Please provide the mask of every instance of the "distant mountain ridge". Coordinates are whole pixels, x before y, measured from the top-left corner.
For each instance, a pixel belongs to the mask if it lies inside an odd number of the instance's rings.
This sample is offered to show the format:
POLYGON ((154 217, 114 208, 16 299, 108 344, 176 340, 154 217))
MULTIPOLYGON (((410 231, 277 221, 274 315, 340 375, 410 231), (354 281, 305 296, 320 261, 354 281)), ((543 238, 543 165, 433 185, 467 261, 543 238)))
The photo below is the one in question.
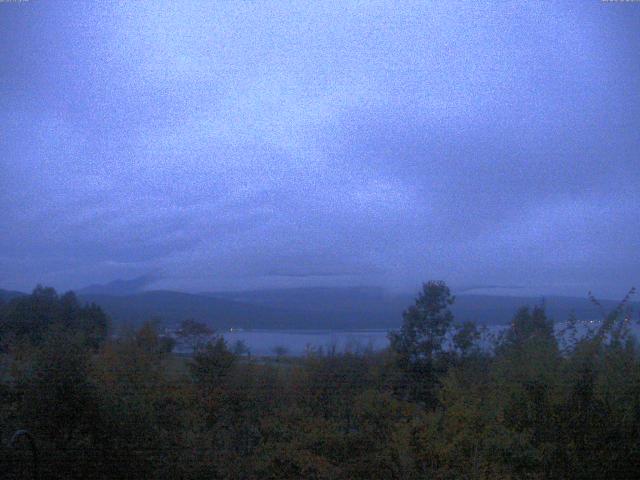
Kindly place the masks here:
POLYGON ((123 296, 141 292, 149 285, 157 279, 156 275, 149 274, 126 280, 119 279, 103 284, 93 284, 75 291, 79 295, 108 295, 123 296))
POLYGON ((7 290, 0 289, 0 300, 3 301, 10 301, 11 299, 26 295, 25 293, 17 291, 7 290))
MULTIPOLYGON (((215 329, 237 328, 312 329, 348 329, 385 328, 395 323, 386 312, 379 312, 373 315, 367 311, 344 311, 329 309, 323 311, 316 309, 304 309, 283 305, 274 306, 259 302, 242 301, 214 296, 193 294, 169 291, 149 291, 132 295, 122 296, 84 294, 79 297, 84 301, 98 303, 116 322, 137 323, 155 317, 167 324, 175 324, 187 318, 205 322, 215 329)), ((395 312, 396 320, 400 319, 400 313, 395 312)))
POLYGON ((360 287, 316 287, 269 289, 242 291, 202 292, 198 294, 209 297, 227 299, 247 303, 265 305, 273 307, 292 309, 299 309, 307 311, 340 311, 349 312, 370 310, 373 304, 385 303, 401 309, 407 306, 406 302, 411 300, 411 296, 390 294, 381 287, 372 287, 362 286, 360 287))
MULTIPOLYGON (((307 288, 257 290, 241 292, 207 292, 200 295, 223 298, 250 304, 318 312, 323 312, 328 318, 339 313, 345 315, 351 314, 365 316, 371 320, 372 328, 397 328, 401 324, 402 312, 415 302, 415 296, 407 294, 391 294, 379 287, 352 287, 346 288, 315 287, 307 288)), ((504 296, 462 293, 456 296, 452 311, 456 321, 474 321, 480 324, 504 324, 509 323, 518 309, 523 306, 532 307, 544 303, 548 316, 556 321, 565 321, 572 313, 579 319, 591 320, 602 317, 600 310, 587 298, 556 296, 537 297, 515 296, 504 296)), ((617 306, 617 302, 609 300, 602 300, 601 304, 607 312, 617 306)))
MULTIPOLYGON (((391 294, 378 287, 324 287, 258 290, 233 292, 207 292, 198 294, 161 290, 124 294, 120 287, 143 284, 139 282, 111 282, 117 294, 92 293, 90 288, 78 290, 81 301, 99 304, 116 324, 139 324, 152 318, 158 318, 168 325, 174 325, 187 318, 203 321, 215 329, 237 328, 346 330, 398 328, 401 324, 403 311, 414 303, 415 298, 407 294, 391 294)), ((456 321, 474 321, 480 324, 505 324, 510 322, 518 308, 542 304, 542 298, 461 294, 457 296, 452 309, 456 321)), ((565 321, 572 312, 579 319, 588 320, 600 318, 602 313, 586 298, 550 296, 543 299, 549 316, 556 321, 565 321)), ((0 289, 0 299, 8 300, 24 294, 0 289)), ((605 300, 601 304, 606 311, 615 308, 616 302, 605 300)), ((635 311, 639 303, 633 303, 635 311)))

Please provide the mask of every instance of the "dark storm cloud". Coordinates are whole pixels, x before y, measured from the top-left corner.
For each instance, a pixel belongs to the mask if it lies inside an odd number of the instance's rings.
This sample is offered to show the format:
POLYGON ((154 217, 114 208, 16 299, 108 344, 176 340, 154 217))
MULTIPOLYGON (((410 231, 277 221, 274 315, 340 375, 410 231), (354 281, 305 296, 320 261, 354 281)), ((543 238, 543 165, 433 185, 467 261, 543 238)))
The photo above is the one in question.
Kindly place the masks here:
POLYGON ((40 281, 65 288, 157 272, 155 287, 196 290, 318 284, 376 284, 409 290, 426 278, 444 278, 457 285, 516 285, 539 291, 582 294, 592 288, 616 295, 637 281, 640 190, 640 62, 640 9, 634 5, 525 3, 484 6, 455 2, 404 4, 292 3, 129 2, 105 5, 32 2, 0 5, 1 185, 0 286, 25 289, 40 281))

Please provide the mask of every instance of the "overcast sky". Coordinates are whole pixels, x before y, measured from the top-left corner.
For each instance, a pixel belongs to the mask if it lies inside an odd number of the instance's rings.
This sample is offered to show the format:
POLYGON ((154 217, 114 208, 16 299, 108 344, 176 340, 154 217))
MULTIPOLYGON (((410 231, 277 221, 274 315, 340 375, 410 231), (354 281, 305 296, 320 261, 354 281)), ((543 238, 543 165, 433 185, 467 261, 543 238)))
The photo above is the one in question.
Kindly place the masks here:
POLYGON ((148 288, 175 288, 189 291, 311 285, 379 285, 397 290, 413 290, 423 279, 444 279, 454 285, 514 285, 530 290, 585 295, 589 289, 606 296, 620 295, 640 278, 640 4, 591 1, 555 3, 531 1, 480 6, 478 2, 239 2, 73 2, 33 0, 21 3, 0 3, 0 287, 29 290, 38 282, 65 289, 150 273, 157 279, 148 288))

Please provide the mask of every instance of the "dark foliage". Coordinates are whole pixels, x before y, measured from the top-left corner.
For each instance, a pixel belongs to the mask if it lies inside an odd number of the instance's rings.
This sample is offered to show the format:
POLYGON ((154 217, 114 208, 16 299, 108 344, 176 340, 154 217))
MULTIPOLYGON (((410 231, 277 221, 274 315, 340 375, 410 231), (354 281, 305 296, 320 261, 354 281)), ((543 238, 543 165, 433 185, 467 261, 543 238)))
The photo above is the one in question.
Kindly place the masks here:
POLYGON ((245 349, 229 349, 221 337, 200 346, 189 360, 175 355, 152 322, 117 338, 106 339, 106 319, 97 308, 80 306, 71 293, 60 297, 51 289, 37 288, 31 296, 12 299, 1 307, 4 350, 0 354, 0 460, 5 478, 20 478, 32 460, 27 442, 6 447, 14 431, 26 428, 35 438, 39 454, 41 478, 62 479, 186 478, 273 479, 478 479, 637 478, 640 467, 640 355, 635 341, 628 333, 629 312, 624 303, 606 316, 598 329, 587 335, 565 335, 572 340, 560 348, 551 321, 542 307, 519 309, 506 333, 489 348, 480 347, 482 334, 472 323, 455 324, 450 308, 454 300, 444 282, 426 283, 413 306, 406 310, 402 328, 390 336, 391 348, 384 352, 311 351, 303 358, 259 359, 240 355, 245 349))
POLYGON ((35 345, 42 343, 48 332, 52 329, 62 329, 74 334, 81 333, 86 344, 96 350, 106 337, 108 328, 108 318, 96 304, 81 305, 76 296, 72 291, 59 296, 53 288, 46 288, 39 286, 33 290, 32 295, 16 297, 4 304, 0 304, 0 340, 27 341, 35 345))

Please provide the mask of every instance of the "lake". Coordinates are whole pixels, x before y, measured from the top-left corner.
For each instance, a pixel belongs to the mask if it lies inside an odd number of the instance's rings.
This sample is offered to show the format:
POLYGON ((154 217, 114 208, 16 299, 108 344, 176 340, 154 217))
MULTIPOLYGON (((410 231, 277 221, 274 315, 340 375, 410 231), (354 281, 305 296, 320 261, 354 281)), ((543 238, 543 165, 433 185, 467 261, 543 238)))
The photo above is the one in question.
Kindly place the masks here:
MULTIPOLYGON (((299 356, 303 355, 310 349, 326 349, 335 347, 336 351, 343 352, 347 350, 354 351, 369 348, 377 351, 388 347, 387 330, 330 331, 298 330, 235 330, 224 332, 220 332, 231 349, 237 341, 242 341, 249 349, 253 356, 266 356, 275 355, 276 348, 283 347, 288 355, 299 356)), ((179 353, 190 353, 191 347, 187 344, 177 343, 175 351, 179 353)))
MULTIPOLYGON (((336 352, 355 351, 370 349, 378 351, 388 347, 388 330, 372 330, 337 331, 317 330, 234 330, 221 333, 231 349, 238 340, 244 342, 253 356, 268 356, 275 355, 276 348, 283 347, 287 355, 298 356, 304 355, 309 349, 317 349, 321 348, 325 351, 335 348, 336 352)), ((490 325, 485 328, 481 342, 482 346, 489 346, 494 338, 506 329, 506 325, 490 325)), ((583 336, 588 332, 596 329, 600 324, 599 320, 580 322, 577 327, 577 337, 583 336)), ((186 354, 191 353, 192 346, 184 343, 177 343, 175 352, 186 354)), ((567 326, 564 322, 554 324, 559 341, 563 340, 562 330, 567 326)), ((640 328, 636 323, 632 323, 631 329, 636 338, 640 338, 640 328)))

